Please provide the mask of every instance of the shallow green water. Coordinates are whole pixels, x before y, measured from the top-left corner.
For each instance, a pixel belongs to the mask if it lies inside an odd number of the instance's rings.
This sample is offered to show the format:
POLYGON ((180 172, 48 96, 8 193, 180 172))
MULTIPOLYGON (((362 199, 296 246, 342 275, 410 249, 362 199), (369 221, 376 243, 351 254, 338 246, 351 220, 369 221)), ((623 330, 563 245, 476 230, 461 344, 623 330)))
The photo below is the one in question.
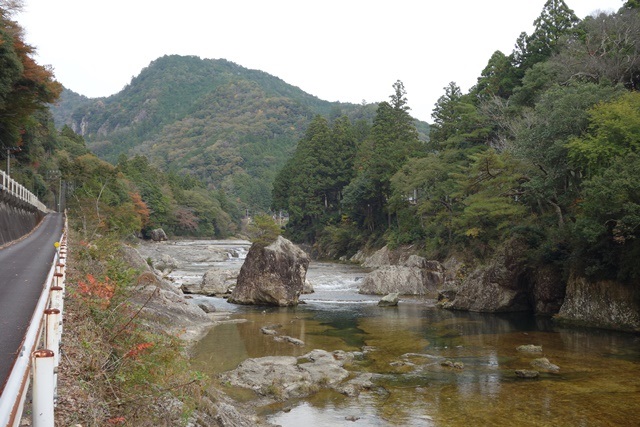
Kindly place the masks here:
POLYGON ((260 412, 282 427, 309 426, 640 426, 640 336, 609 331, 561 328, 546 320, 524 315, 488 315, 440 310, 433 306, 433 301, 405 300, 396 308, 378 308, 370 297, 354 297, 351 293, 342 300, 336 300, 334 282, 330 291, 324 295, 322 288, 308 298, 309 303, 295 308, 267 308, 235 307, 234 317, 248 319, 246 323, 218 325, 196 346, 194 361, 203 370, 212 375, 235 368, 244 359, 269 355, 302 355, 314 349, 354 351, 366 346, 375 347, 362 364, 355 365, 354 369, 379 374, 375 381, 387 391, 362 392, 359 397, 350 398, 327 390, 307 399, 260 408, 260 412), (526 380, 516 378, 515 369, 533 369, 529 362, 538 357, 546 357, 561 369, 558 374, 542 374, 538 379, 526 380), (278 333, 305 340, 305 347, 278 342, 260 332, 260 327, 279 324, 278 333), (542 345, 543 354, 520 353, 515 349, 522 344, 542 345), (440 366, 442 358, 464 363, 463 370, 440 366))

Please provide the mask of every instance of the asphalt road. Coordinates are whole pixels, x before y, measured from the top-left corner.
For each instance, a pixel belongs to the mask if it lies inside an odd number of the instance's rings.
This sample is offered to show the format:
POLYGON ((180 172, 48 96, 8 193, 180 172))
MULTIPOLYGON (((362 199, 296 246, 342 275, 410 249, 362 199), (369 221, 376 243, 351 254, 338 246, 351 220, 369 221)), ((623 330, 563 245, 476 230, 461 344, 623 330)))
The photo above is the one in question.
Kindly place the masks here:
POLYGON ((38 228, 29 236, 25 239, 0 250, 0 394, 3 389, 16 357, 19 351, 30 321, 52 265, 56 250, 54 243, 59 240, 63 229, 64 219, 62 214, 52 213, 46 216, 38 228))

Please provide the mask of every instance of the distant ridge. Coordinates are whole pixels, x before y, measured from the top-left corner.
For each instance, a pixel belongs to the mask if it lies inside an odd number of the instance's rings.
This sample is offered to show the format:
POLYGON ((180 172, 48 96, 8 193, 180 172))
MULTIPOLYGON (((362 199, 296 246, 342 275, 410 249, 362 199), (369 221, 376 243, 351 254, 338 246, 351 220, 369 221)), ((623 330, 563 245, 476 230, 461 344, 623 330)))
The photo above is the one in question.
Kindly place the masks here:
MULTIPOLYGON (((254 209, 269 209, 271 184, 276 173, 290 155, 311 119, 319 114, 331 119, 346 114, 352 121, 373 119, 377 104, 362 105, 324 101, 263 71, 248 69, 224 59, 204 59, 194 56, 167 55, 153 61, 120 92, 108 97, 90 99, 65 89, 58 104, 52 108, 57 127, 68 124, 75 132, 84 136, 90 149, 102 158, 115 163, 120 155, 143 154, 162 169, 194 175, 234 196, 246 207, 254 209)), ((428 124, 420 122, 421 129, 428 129, 428 124)))

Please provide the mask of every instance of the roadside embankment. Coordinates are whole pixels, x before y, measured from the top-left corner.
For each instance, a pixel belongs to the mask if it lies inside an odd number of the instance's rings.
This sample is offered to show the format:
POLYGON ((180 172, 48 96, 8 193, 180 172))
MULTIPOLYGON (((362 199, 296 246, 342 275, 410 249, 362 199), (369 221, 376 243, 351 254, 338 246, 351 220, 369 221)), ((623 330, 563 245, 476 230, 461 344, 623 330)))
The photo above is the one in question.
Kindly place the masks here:
POLYGON ((44 216, 43 212, 5 192, 0 192, 0 246, 4 245, 20 238, 32 231, 40 222, 44 216))

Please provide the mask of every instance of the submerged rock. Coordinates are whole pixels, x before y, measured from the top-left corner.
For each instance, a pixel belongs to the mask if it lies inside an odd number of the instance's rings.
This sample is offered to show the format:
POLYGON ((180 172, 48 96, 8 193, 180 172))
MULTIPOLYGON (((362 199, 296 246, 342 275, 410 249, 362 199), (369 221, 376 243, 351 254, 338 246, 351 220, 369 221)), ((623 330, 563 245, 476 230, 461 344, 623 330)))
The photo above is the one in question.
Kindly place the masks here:
POLYGON ((516 370, 515 373, 517 377, 522 378, 529 379, 536 378, 539 376, 539 372, 534 370, 530 370, 522 369, 520 370, 516 370))
POLYGON ((261 305, 292 306, 297 305, 305 283, 307 270, 309 263, 309 256, 298 247, 288 240, 279 236, 276 241, 266 247, 256 244, 252 245, 237 278, 237 284, 229 298, 229 302, 238 304, 261 305))
POLYGON ((541 346, 530 344, 526 345, 522 345, 517 347, 517 351, 524 352, 529 352, 538 353, 542 352, 542 346, 541 346))
POLYGON ((532 361, 531 364, 533 367, 539 369, 540 371, 553 373, 557 373, 561 370, 560 369, 557 365, 552 364, 547 358, 539 358, 532 361))

